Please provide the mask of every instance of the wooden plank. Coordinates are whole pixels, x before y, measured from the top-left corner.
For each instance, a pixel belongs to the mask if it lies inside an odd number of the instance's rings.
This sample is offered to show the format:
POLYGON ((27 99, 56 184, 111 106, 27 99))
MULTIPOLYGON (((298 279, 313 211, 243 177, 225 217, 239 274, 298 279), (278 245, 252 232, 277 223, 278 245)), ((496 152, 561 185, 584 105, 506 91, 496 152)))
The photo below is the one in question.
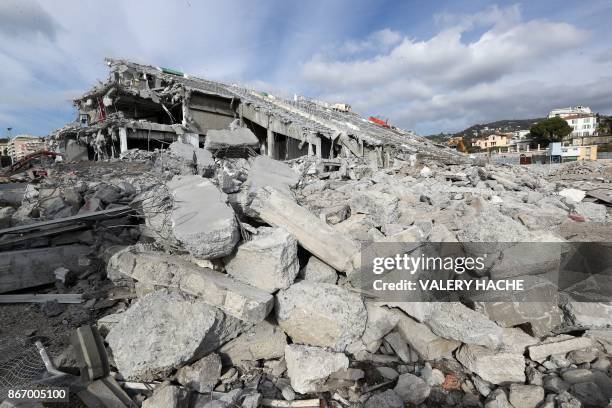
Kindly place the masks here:
POLYGON ((79 257, 86 256, 91 250, 90 246, 80 245, 68 245, 54 247, 24 250, 2 252, 2 256, 0 256, 0 293, 3 293, 52 283, 56 280, 53 271, 59 267, 65 267, 71 271, 79 273, 83 271, 84 267, 78 264, 79 257))
POLYGON ((83 302, 83 294, 15 294, 13 295, 0 295, 0 303, 44 303, 50 301, 57 301, 58 303, 69 304, 78 304, 83 302))

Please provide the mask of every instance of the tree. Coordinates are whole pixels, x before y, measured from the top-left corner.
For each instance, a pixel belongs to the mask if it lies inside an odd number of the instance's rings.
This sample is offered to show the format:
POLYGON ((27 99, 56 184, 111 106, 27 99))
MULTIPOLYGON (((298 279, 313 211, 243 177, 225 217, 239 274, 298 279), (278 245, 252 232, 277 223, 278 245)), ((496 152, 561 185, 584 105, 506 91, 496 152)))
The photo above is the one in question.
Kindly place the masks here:
POLYGON ((539 143, 547 144, 551 142, 556 142, 560 141, 570 134, 573 130, 563 118, 556 117, 546 119, 531 126, 530 131, 531 136, 539 143))
POLYGON ((598 115, 598 126, 597 131, 599 135, 607 135, 612 134, 612 117, 608 116, 598 115))

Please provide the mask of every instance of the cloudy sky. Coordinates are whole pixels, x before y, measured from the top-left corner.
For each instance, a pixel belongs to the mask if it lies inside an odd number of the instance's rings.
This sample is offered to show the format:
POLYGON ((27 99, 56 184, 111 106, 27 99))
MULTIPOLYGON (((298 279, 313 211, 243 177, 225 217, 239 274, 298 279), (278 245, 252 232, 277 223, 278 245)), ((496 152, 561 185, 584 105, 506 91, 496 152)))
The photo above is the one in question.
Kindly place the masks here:
POLYGON ((552 108, 581 104, 603 113, 612 113, 612 3, 608 0, 579 1, 543 0, 526 2, 452 1, 313 0, 309 1, 234 1, 162 0, 136 1, 0 0, 0 136, 10 125, 14 132, 43 135, 75 118, 70 100, 107 76, 104 56, 121 57, 158 66, 173 67, 201 77, 246 84, 259 89, 288 96, 296 93, 333 102, 346 102, 363 115, 378 114, 396 124, 423 134, 460 130, 473 124, 502 119, 541 117, 552 108))

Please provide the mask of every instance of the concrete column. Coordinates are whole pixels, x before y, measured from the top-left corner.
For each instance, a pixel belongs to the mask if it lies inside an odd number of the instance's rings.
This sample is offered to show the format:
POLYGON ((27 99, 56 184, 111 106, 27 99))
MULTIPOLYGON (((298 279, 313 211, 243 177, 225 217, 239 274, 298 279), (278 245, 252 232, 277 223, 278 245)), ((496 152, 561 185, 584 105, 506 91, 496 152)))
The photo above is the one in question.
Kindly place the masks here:
POLYGON ((275 142, 274 133, 269 127, 267 130, 267 154, 269 157, 273 157, 275 148, 275 142))
POLYGON ((314 155, 313 143, 312 145, 312 143, 308 143, 308 156, 310 156, 314 155))
POLYGON ((189 144, 197 148, 199 147, 199 134, 195 133, 184 133, 182 138, 182 142, 188 144, 189 144))
POLYGON ((321 137, 317 137, 316 140, 316 157, 321 158, 322 158, 322 150, 321 148, 322 144, 321 137))
POLYGON ((119 130, 120 148, 120 152, 122 153, 128 150, 127 137, 127 129, 125 128, 120 128, 119 130))

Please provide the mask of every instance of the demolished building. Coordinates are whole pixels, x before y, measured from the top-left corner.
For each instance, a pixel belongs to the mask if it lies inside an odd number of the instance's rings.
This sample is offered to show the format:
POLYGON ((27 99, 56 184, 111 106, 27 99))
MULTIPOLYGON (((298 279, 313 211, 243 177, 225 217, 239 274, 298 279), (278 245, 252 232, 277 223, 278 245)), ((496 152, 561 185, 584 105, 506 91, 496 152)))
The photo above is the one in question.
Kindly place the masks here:
MULTIPOLYGON (((612 396, 612 302, 589 291, 609 281, 612 233, 609 195, 612 165, 600 162, 534 167, 473 163, 460 153, 450 153, 412 134, 376 127, 344 109, 328 109, 324 104, 302 100, 287 102, 235 87, 186 77, 182 73, 112 60, 111 80, 76 101, 84 122, 65 127, 54 136, 72 152, 90 146, 99 160, 49 163, 46 178, 28 180, 23 174, 0 190, 0 303, 0 401, 9 389, 32 387, 53 379, 67 381, 72 398, 90 407, 194 408, 319 407, 347 408, 466 407, 607 407, 612 396), (456 260, 494 246, 487 269, 465 271, 465 278, 489 282, 510 278, 524 278, 528 294, 554 295, 527 302, 491 297, 432 300, 425 292, 410 300, 374 296, 360 279, 372 275, 362 256, 371 252, 383 258, 442 244, 459 251, 444 254, 456 260), (597 273, 576 273, 564 285, 589 295, 580 301, 553 289, 545 278, 557 265, 552 249, 562 245, 581 248, 597 273), (514 261, 532 259, 531 268, 519 269, 514 261), (216 112, 211 101, 204 109, 206 97, 220 101, 216 112)), ((15 406, 7 399, 0 408, 15 406)))
POLYGON ((238 126, 250 129, 258 139, 257 151, 275 159, 286 160, 308 155, 326 159, 341 157, 367 157, 381 166, 389 165, 395 151, 441 154, 460 160, 461 156, 449 150, 443 151, 411 132, 377 125, 348 110, 339 110, 330 105, 296 96, 292 101, 242 87, 193 77, 175 70, 144 65, 122 60, 106 59, 110 72, 109 78, 75 100, 74 104, 78 111, 78 121, 54 132, 53 137, 65 144, 67 140, 77 140, 90 146, 97 158, 116 157, 121 153, 134 148, 153 150, 179 139, 197 147, 203 145, 209 131, 227 129, 233 121, 238 120, 238 126))

